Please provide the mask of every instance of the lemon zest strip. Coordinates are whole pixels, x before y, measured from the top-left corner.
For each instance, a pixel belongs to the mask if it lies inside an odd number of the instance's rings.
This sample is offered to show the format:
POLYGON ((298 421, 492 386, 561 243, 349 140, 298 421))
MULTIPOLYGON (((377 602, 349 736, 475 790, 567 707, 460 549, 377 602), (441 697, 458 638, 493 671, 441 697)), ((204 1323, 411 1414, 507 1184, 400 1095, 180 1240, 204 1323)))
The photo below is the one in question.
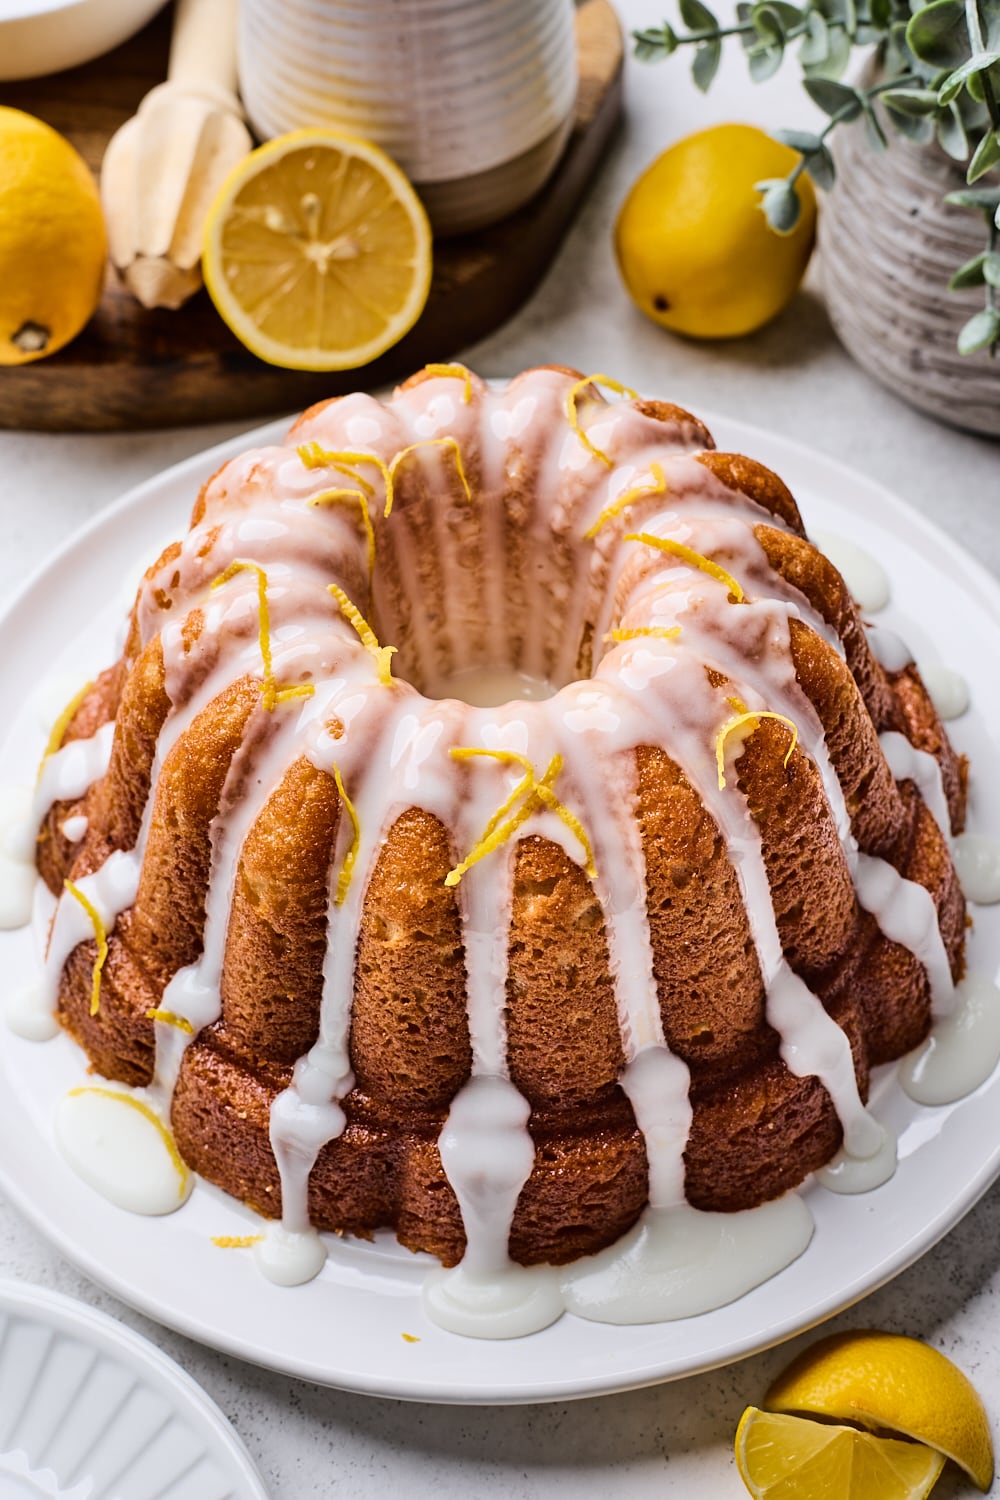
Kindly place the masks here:
POLYGON ((292 699, 311 696, 315 690, 311 684, 279 688, 274 677, 270 630, 270 616, 267 595, 268 581, 266 572, 258 564, 241 560, 234 560, 211 584, 211 590, 215 591, 241 572, 253 572, 257 578, 258 604, 258 636, 263 668, 262 699, 263 707, 271 713, 277 705, 292 699))
POLYGON ((155 1021, 170 1025, 182 1031, 187 1035, 194 1035, 195 1028, 189 1020, 167 1009, 157 1008, 151 1008, 146 1011, 146 1017, 155 1021))
POLYGON ((336 584, 330 584, 327 589, 334 597, 342 614, 353 627, 366 650, 371 654, 375 662, 379 681, 384 685, 388 686, 392 684, 391 665, 391 657, 398 649, 392 646, 382 647, 370 626, 344 591, 336 584))
MULTIPOLYGON (((719 790, 723 790, 726 786, 725 765, 724 757, 726 741, 730 734, 746 723, 752 723, 755 730, 759 720, 767 718, 776 720, 786 725, 791 732, 791 738, 782 764, 787 767, 798 740, 798 730, 793 720, 782 714, 765 710, 739 712, 722 727, 716 738, 716 757, 719 790)), ((740 701, 729 699, 730 704, 740 701)))
POLYGON ((452 377, 464 381, 463 404, 469 405, 472 395, 472 382, 469 370, 460 364, 436 364, 432 363, 425 366, 425 372, 432 376, 447 378, 452 377))
POLYGON ((367 541, 367 560, 369 580, 374 573, 376 554, 376 540, 366 496, 361 489, 333 488, 311 496, 307 504, 312 507, 340 502, 345 503, 353 501, 357 502, 367 541))
POLYGON ((83 891, 71 881, 67 879, 63 882, 65 888, 81 906, 90 920, 93 929, 98 951, 92 971, 92 984, 89 1015, 96 1016, 99 1010, 102 972, 107 958, 109 949, 105 925, 98 911, 83 891))
POLYGON ((555 756, 546 775, 536 789, 536 794, 540 799, 564 824, 580 842, 586 855, 585 870, 590 879, 596 879, 597 874, 592 845, 581 821, 553 792, 549 784, 550 772, 553 780, 562 766, 562 756, 555 756), (553 773, 557 760, 559 764, 553 773))
POLYGON ((456 469, 464 491, 466 500, 471 502, 471 492, 464 468, 459 444, 453 436, 423 440, 412 444, 396 453, 389 465, 384 517, 389 518, 394 502, 394 482, 399 466, 406 457, 418 450, 433 447, 443 447, 451 449, 454 453, 456 469))
POLYGON ((624 642, 644 637, 673 640, 677 639, 683 634, 680 626, 672 627, 646 627, 630 629, 617 629, 607 632, 603 637, 604 641, 624 642))
POLYGON ((309 469, 330 467, 355 481, 370 496, 374 494, 374 487, 355 470, 359 464, 370 464, 379 469, 384 481, 388 483, 388 469, 383 460, 373 453, 331 450, 323 448, 316 440, 297 446, 296 452, 303 465, 309 469))
POLYGON ((535 776, 534 768, 526 757, 515 752, 474 747, 455 747, 449 752, 454 759, 462 761, 478 757, 490 757, 504 764, 519 765, 524 769, 525 775, 506 799, 490 818, 481 836, 483 840, 489 837, 500 823, 508 816, 519 800, 531 790, 534 784, 535 776))
POLYGON ((249 1248, 263 1241, 264 1234, 238 1236, 234 1235, 225 1235, 211 1236, 211 1242, 219 1248, 230 1249, 238 1249, 249 1248))
POLYGON ((639 399, 638 392, 607 375, 598 373, 584 377, 576 382, 567 392, 565 400, 565 414, 572 430, 589 452, 609 468, 613 466, 612 458, 595 446, 580 426, 577 401, 580 392, 590 385, 602 386, 620 395, 633 399, 639 399))
POLYGON ((72 698, 59 714, 50 732, 38 769, 38 780, 44 767, 49 758, 60 749, 66 731, 84 700, 95 684, 92 680, 86 683, 72 698))
POLYGON ((744 602, 744 593, 740 585, 734 577, 712 560, 679 542, 643 532, 627 534, 624 540, 640 542, 677 557, 682 561, 725 584, 737 603, 744 602))
POLYGON ((618 515, 629 505, 641 498, 664 493, 668 485, 662 466, 654 461, 650 466, 650 472, 653 478, 653 484, 646 483, 637 485, 626 491, 602 510, 594 523, 584 534, 584 540, 592 540, 606 523, 618 515))
POLYGON ((68 1098, 86 1094, 93 1094, 121 1102, 139 1113, 155 1126, 161 1137, 180 1180, 178 1198, 183 1198, 189 1175, 189 1170, 182 1158, 171 1133, 151 1108, 141 1101, 117 1090, 95 1086, 80 1086, 69 1090, 68 1098))
POLYGON ((408 1343, 414 1344, 421 1341, 420 1337, 411 1334, 407 1332, 402 1332, 401 1335, 402 1340, 408 1343))
POLYGON ((334 763, 333 770, 334 778, 340 799, 352 823, 352 840, 343 861, 337 884, 334 900, 334 904, 339 907, 343 904, 350 884, 360 844, 360 824, 353 804, 346 792, 339 768, 334 763))
POLYGON ((507 842, 540 806, 549 807, 580 841, 586 856, 586 872, 591 879, 597 878, 591 843, 581 822, 554 793, 552 786, 563 767, 563 756, 556 754, 540 780, 527 758, 513 752, 491 750, 475 747, 454 747, 450 753, 455 759, 467 759, 477 755, 488 756, 508 764, 517 764, 526 767, 526 775, 491 818, 466 858, 447 873, 444 884, 453 888, 472 866, 507 842), (522 805, 515 810, 517 799, 524 797, 522 805))

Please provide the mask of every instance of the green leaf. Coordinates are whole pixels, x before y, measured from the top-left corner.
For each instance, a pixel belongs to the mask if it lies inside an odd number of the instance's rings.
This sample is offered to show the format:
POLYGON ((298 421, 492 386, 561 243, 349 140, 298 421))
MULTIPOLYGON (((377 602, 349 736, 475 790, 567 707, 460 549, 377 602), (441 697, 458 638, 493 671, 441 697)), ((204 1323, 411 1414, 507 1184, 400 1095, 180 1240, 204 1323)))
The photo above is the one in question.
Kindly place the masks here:
POLYGON ((775 74, 780 67, 784 53, 783 44, 762 45, 758 43, 756 47, 749 53, 749 69, 752 80, 757 83, 764 82, 775 74))
POLYGON ((835 168, 833 158, 829 150, 825 145, 821 145, 818 151, 810 153, 806 156, 806 170, 816 185, 825 191, 829 191, 833 188, 835 180, 835 168))
POLYGON ((778 139, 788 146, 804 155, 808 155, 821 149, 822 143, 818 135, 812 133, 791 129, 793 130, 780 130, 776 132, 778 139))
POLYGON ((784 45, 785 35, 784 27, 779 15, 770 4, 758 4, 753 6, 751 18, 760 42, 766 45, 784 45))
POLYGON ((956 97, 966 83, 974 76, 988 71, 992 66, 1000 61, 1000 51, 978 53, 969 59, 951 73, 939 90, 938 99, 942 105, 950 104, 956 97))
POLYGON ((920 88, 900 88, 885 91, 879 95, 883 104, 894 109, 900 113, 917 116, 929 115, 935 113, 939 107, 937 94, 931 90, 920 88))
POLYGON ((1000 162, 1000 132, 994 129, 989 131, 983 136, 975 150, 967 168, 967 183, 972 184, 1000 162))
POLYGON ((906 24, 897 20, 890 25, 885 44, 885 71, 888 76, 893 77, 908 72, 911 64, 910 55, 906 40, 906 24))
POLYGON ((991 213, 1000 208, 1000 186, 996 187, 968 188, 957 190, 945 195, 944 202, 955 206, 977 208, 991 213))
POLYGON ((963 163, 968 159, 969 145, 964 125, 959 111, 953 103, 947 111, 939 114, 936 119, 936 137, 943 150, 955 161, 963 163))
POLYGON ((933 140, 935 135, 935 126, 933 117, 918 117, 904 114, 887 107, 886 114, 896 133, 916 143, 925 144, 933 140))
POLYGON ((849 14, 847 0, 816 0, 819 10, 828 21, 840 23, 846 25, 849 14))
POLYGON ((987 252, 983 251, 972 258, 957 269, 948 282, 948 289, 954 291, 985 284, 984 264, 987 257, 987 252))
POLYGON ((991 308, 984 308, 969 319, 960 332, 957 343, 959 352, 964 355, 970 354, 994 344, 1000 339, 1000 313, 991 308))
POLYGON ((965 8, 961 0, 935 0, 912 15, 906 31, 906 40, 915 57, 932 66, 942 68, 955 68, 969 57, 971 49, 966 25, 965 8))
POLYGON ((804 85, 806 91, 815 104, 829 116, 838 116, 844 121, 855 119, 861 114, 863 107, 863 100, 856 90, 849 86, 827 78, 818 78, 810 77, 805 80, 804 85))
POLYGON ((779 20, 784 31, 791 29, 801 24, 804 18, 804 12, 796 6, 787 2, 787 0, 764 0, 766 7, 779 20))
POLYGON ((888 146, 888 141, 880 120, 872 108, 866 107, 864 114, 864 120, 867 139, 872 148, 877 151, 885 151, 888 146))
POLYGON ((722 43, 720 39, 714 39, 699 46, 696 50, 692 65, 692 76, 696 85, 703 93, 707 92, 718 71, 722 56, 722 43))
POLYGON ((839 79, 847 68, 851 55, 851 39, 841 27, 829 29, 828 40, 828 51, 825 60, 819 63, 805 66, 803 70, 807 77, 814 78, 839 79))
POLYGON ((786 235, 792 232, 799 221, 801 207, 796 188, 786 179, 769 179, 755 184, 755 190, 762 193, 761 208, 765 215, 769 228, 778 235, 786 235))
POLYGON ((869 8, 873 27, 880 31, 886 31, 890 24, 892 11, 891 0, 871 0, 869 8))
POLYGON ((718 20, 711 10, 699 0, 679 0, 679 9, 681 17, 687 27, 692 31, 717 31, 719 27, 718 20))
POLYGON ((809 12, 806 24, 807 30, 799 51, 799 59, 803 65, 820 64, 826 60, 829 50, 828 32, 826 22, 818 12, 814 10, 809 12))
POLYGON ((635 58, 643 62, 659 61, 671 56, 678 46, 677 33, 665 22, 660 29, 633 33, 635 58))
POLYGON ((983 269, 986 283, 995 288, 1000 287, 1000 255, 996 252, 989 252, 985 257, 983 269))

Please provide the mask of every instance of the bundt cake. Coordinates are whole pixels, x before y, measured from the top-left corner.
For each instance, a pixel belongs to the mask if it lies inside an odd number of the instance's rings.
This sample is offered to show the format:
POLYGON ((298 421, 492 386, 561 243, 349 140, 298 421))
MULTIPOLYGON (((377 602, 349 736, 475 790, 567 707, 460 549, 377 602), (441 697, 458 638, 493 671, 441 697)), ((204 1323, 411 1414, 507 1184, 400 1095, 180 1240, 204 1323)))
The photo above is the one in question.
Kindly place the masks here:
POLYGON ((189 532, 149 569, 136 598, 123 655, 66 712, 40 776, 37 866, 58 902, 50 934, 47 1002, 101 1074, 160 1099, 184 1163, 285 1229, 284 1246, 390 1226, 404 1245, 462 1268, 470 1298, 522 1267, 566 1265, 621 1241, 648 1209, 733 1215, 779 1198, 828 1163, 872 1164, 868 1186, 892 1172, 892 1145, 865 1107, 870 1068, 912 1050, 953 1004, 964 964, 965 906, 948 847, 964 821, 965 775, 912 662, 879 665, 840 574, 807 540, 793 496, 775 475, 744 456, 719 452, 697 418, 599 377, 546 366, 492 388, 460 366, 428 366, 382 403, 361 393, 313 406, 283 442, 224 464, 198 495, 189 532))

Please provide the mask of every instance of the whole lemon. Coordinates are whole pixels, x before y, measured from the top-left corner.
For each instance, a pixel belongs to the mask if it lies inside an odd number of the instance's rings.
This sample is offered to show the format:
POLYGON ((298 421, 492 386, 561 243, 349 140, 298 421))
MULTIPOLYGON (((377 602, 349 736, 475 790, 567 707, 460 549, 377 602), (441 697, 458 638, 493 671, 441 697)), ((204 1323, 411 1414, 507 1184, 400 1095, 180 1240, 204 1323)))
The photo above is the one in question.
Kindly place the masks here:
POLYGON ((96 183, 85 163, 68 141, 41 121, 18 110, 0 106, 0 365, 18 365, 50 354, 70 341, 90 319, 101 296, 107 251, 106 235, 96 183))
POLYGON ((663 327, 698 338, 728 338, 750 333, 771 319, 791 301, 806 268, 814 242, 816 207, 813 185, 805 174, 797 179, 802 213, 793 231, 780 235, 768 228, 755 183, 786 176, 798 160, 798 153, 753 127, 735 124, 713 127, 682 139, 658 157, 633 186, 620 211, 615 230, 615 250, 626 287, 639 308, 663 327))

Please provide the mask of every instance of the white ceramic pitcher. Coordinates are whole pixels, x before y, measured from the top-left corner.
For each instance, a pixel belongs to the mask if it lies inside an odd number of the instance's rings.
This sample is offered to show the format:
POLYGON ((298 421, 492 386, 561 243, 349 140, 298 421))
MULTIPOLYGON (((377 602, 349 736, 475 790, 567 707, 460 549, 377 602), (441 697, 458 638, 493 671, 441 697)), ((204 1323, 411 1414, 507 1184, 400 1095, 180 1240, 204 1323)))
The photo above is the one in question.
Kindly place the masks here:
POLYGON ((437 232, 454 233, 480 227, 508 215, 540 188, 557 161, 571 126, 577 85, 573 0, 279 0, 241 0, 239 54, 241 90, 249 121, 263 139, 306 126, 325 125, 374 141, 394 158, 418 188, 437 232))

